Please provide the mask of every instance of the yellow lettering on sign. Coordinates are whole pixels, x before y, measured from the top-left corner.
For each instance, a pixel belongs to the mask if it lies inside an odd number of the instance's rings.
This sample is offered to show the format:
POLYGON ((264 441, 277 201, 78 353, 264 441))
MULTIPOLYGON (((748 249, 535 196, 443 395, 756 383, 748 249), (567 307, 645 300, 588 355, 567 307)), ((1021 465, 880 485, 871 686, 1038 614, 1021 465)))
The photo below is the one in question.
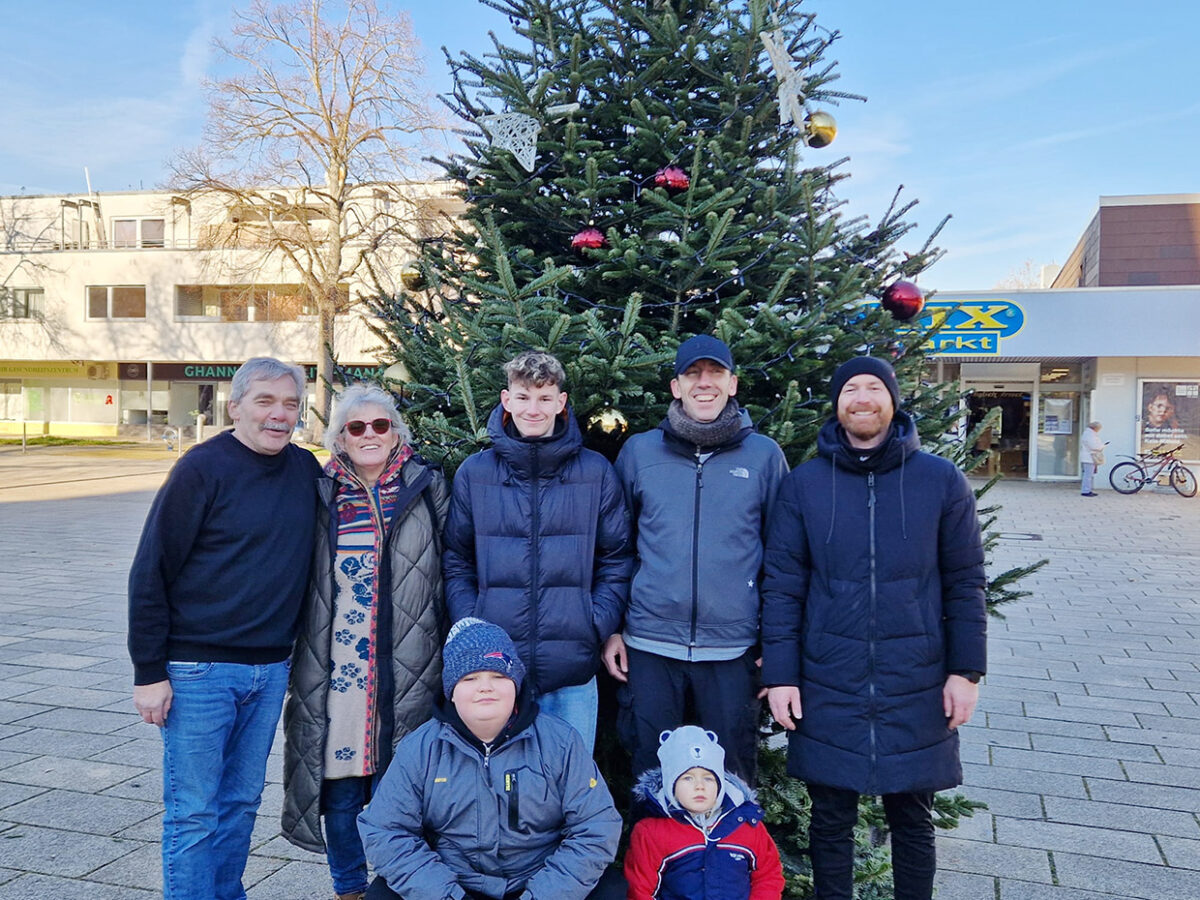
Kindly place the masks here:
POLYGON ((996 314, 1007 309, 1007 303, 988 306, 962 306, 961 311, 971 317, 965 321, 956 325, 956 329, 981 328, 992 329, 1002 331, 1006 327, 994 318, 996 314))

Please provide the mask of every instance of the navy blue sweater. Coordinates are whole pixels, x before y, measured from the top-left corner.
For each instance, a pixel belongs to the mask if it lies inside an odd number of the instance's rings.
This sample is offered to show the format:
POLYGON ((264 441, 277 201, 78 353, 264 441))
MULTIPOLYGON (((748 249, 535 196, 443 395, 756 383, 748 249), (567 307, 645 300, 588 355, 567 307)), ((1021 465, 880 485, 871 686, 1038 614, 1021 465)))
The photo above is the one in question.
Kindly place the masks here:
POLYGON ((147 517, 129 576, 129 648, 137 685, 166 680, 166 660, 215 662, 261 663, 283 661, 290 654, 312 555, 319 466, 310 452, 291 444, 276 456, 256 453, 227 431, 193 448, 177 463, 157 495, 147 517))

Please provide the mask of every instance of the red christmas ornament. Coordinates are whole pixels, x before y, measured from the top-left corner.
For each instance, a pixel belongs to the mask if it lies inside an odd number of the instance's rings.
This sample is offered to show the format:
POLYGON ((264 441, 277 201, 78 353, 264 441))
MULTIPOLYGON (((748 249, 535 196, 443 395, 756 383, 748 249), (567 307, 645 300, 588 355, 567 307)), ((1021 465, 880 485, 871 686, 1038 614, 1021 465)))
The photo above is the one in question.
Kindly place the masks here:
POLYGON ((598 249, 607 245, 607 241, 602 232, 592 226, 584 229, 573 236, 571 242, 571 246, 573 250, 598 249))
POLYGON ((690 184, 690 179, 687 173, 679 167, 673 166, 668 166, 658 170, 654 177, 654 185, 673 191, 687 190, 690 184))
POLYGON ((897 320, 904 321, 910 320, 921 312, 924 306, 924 298, 919 288, 913 283, 906 281, 897 281, 887 287, 884 291, 881 298, 881 305, 890 312, 897 320))

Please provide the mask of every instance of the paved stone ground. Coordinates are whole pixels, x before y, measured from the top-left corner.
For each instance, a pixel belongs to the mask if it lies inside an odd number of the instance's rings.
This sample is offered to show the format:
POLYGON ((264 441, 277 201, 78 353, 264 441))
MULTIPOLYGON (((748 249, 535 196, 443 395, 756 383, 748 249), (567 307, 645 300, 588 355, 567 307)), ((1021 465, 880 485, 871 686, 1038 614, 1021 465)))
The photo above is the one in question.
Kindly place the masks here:
MULTIPOLYGON (((967 796, 988 802, 990 808, 939 839, 939 897, 957 900, 1195 900, 1200 897, 1200 501, 1161 492, 1082 499, 1072 485, 1001 484, 991 495, 1004 506, 995 527, 1004 534, 993 557, 997 570, 1049 556, 1051 564, 1023 583, 1034 595, 1012 604, 990 630, 991 663, 978 716, 963 732, 967 796)), ((40 896, 92 900, 151 898, 159 892, 160 740, 131 710, 129 665, 124 649, 126 572, 149 501, 172 460, 162 451, 132 459, 104 451, 20 451, 0 448, 0 777, 0 900, 40 896)), ((327 899, 332 893, 322 858, 294 849, 277 836, 281 768, 277 741, 246 878, 251 900, 327 899)))

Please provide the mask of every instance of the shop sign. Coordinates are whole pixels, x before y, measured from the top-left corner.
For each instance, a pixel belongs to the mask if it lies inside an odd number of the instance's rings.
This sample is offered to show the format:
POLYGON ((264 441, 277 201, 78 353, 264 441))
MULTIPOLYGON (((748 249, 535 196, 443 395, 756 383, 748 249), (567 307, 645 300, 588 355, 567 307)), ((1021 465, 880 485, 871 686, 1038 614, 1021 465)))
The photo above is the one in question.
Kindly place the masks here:
POLYGON ((90 377, 108 377, 108 370, 106 364, 101 364, 72 361, 49 362, 29 361, 31 362, 0 362, 0 376, 33 378, 42 377, 90 377))
MULTIPOLYGON (((154 380, 185 381, 229 382, 240 367, 240 363, 154 363, 152 372, 154 380)), ((371 366, 347 366, 340 369, 348 380, 372 379, 383 373, 383 367, 371 366)), ((315 382, 317 377, 317 366, 312 364, 302 364, 308 382, 315 382)), ((145 378, 145 367, 142 363, 141 377, 145 378)))
POLYGON ((1002 299, 972 299, 963 301, 947 300, 934 300, 926 303, 921 314, 912 320, 901 324, 896 330, 901 333, 925 332, 939 325, 940 329, 926 343, 923 348, 931 354, 984 356, 1000 354, 1002 341, 1015 335, 1023 327, 1025 320, 1023 310, 1014 302, 1002 299))

